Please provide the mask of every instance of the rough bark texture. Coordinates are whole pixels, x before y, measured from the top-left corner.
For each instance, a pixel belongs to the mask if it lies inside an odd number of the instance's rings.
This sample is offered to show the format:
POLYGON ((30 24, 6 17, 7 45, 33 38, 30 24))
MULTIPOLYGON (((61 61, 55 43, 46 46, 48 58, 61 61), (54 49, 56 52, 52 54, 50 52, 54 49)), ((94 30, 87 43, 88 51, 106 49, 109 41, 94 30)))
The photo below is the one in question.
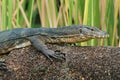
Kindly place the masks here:
POLYGON ((5 75, 2 75, 0 79, 3 80, 120 80, 120 48, 118 47, 87 47, 89 46, 83 47, 76 47, 64 46, 52 45, 48 45, 49 48, 56 51, 57 50, 59 50, 66 55, 66 60, 62 61, 58 61, 54 59, 54 61, 52 62, 42 55, 42 53, 37 51, 36 49, 30 46, 25 48, 19 49, 14 50, 9 53, 11 54, 1 56, 5 59, 7 67, 8 67, 9 71, 0 71, 5 75))

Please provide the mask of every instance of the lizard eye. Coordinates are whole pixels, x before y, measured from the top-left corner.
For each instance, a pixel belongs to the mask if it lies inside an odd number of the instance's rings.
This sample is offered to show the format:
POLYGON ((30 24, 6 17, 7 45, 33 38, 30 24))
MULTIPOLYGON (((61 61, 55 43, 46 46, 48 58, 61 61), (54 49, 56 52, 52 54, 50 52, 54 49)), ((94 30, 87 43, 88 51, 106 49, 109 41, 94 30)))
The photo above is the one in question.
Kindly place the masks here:
POLYGON ((94 31, 94 29, 91 29, 91 31, 94 31))
POLYGON ((82 33, 82 29, 79 29, 80 33, 82 33))

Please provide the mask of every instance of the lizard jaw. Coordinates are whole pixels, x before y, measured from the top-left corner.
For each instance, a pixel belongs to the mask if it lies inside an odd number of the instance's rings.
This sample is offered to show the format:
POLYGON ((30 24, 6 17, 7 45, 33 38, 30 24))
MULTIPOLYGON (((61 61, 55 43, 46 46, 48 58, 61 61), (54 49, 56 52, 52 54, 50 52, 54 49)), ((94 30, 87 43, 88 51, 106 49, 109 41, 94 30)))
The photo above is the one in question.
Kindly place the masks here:
POLYGON ((102 35, 96 35, 98 36, 95 35, 96 38, 108 38, 110 36, 108 35, 110 34, 106 33, 102 35))

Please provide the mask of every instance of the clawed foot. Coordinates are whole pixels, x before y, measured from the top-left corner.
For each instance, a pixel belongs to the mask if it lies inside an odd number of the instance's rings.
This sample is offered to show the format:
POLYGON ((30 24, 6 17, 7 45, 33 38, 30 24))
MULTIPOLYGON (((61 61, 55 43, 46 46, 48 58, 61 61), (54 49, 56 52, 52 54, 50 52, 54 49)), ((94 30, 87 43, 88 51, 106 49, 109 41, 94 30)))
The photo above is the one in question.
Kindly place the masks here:
POLYGON ((47 50, 47 54, 44 54, 51 60, 49 61, 53 61, 51 57, 52 57, 59 60, 65 60, 65 55, 57 51, 55 52, 51 50, 47 50))
POLYGON ((8 70, 6 64, 5 66, 5 61, 0 61, 0 70, 3 71, 7 71, 8 70))

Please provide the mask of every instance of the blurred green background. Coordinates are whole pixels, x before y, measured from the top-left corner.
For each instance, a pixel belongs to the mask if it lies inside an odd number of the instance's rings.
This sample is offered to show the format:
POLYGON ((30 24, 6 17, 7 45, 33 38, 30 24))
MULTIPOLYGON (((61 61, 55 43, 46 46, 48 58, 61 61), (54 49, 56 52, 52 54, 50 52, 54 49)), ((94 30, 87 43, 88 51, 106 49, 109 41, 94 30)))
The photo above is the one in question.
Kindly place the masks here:
POLYGON ((0 0, 0 31, 9 29, 14 28, 27 27, 31 28, 29 27, 59 27, 76 24, 80 24, 84 25, 95 26, 109 33, 110 37, 106 39, 96 39, 81 43, 81 45, 86 46, 86 45, 91 46, 96 46, 98 45, 103 46, 101 45, 108 46, 119 46, 120 48, 120 0, 0 0))

